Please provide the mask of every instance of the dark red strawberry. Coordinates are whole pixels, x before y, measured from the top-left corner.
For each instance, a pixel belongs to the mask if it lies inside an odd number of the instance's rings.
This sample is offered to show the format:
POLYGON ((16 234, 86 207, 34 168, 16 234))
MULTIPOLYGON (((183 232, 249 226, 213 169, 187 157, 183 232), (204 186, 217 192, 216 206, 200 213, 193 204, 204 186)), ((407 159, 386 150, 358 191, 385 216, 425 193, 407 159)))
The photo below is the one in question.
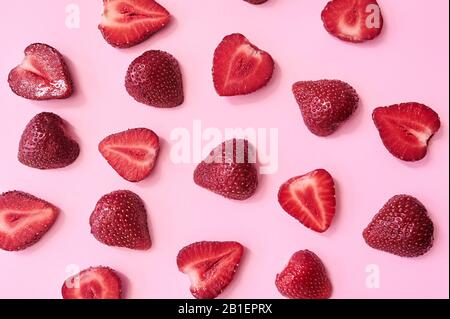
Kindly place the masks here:
POLYGON ((332 286, 327 274, 326 270, 322 262, 318 256, 309 250, 302 250, 294 253, 287 265, 281 273, 277 274, 275 283, 277 288, 282 295, 291 299, 326 299, 330 298, 332 291, 332 286))
POLYGON ((132 192, 127 190, 118 190, 105 195, 98 201, 93 212, 90 217, 91 232, 97 240, 109 246, 123 247, 140 250, 148 250, 151 246, 151 241, 148 228, 146 210, 143 202, 139 196, 132 192))
POLYGON ((359 98, 356 92, 351 86, 344 82, 337 80, 321 80, 317 81, 302 81, 298 82, 293 85, 293 92, 301 111, 305 124, 312 133, 318 136, 328 136, 335 132, 340 126, 344 122, 352 115, 358 106, 359 98))
POLYGON ((182 80, 181 72, 177 60, 170 54, 162 51, 150 50, 134 60, 130 65, 127 72, 125 80, 125 86, 128 93, 138 102, 152 106, 162 108, 168 108, 175 107, 182 104, 184 100, 182 80))
POLYGON ((342 40, 356 43, 374 39, 376 37, 381 33, 383 26, 383 19, 380 8, 376 0, 331 0, 326 6, 321 14, 325 29, 331 34, 342 40))
POLYGON ((212 242, 204 241, 194 243, 187 246, 180 250, 177 257, 177 266, 180 271, 188 275, 191 282, 190 290, 193 296, 198 299, 212 299, 218 296, 229 284, 232 280, 235 273, 239 265, 244 249, 240 243, 234 242, 212 242))
POLYGON ((9 85, 13 92, 18 95, 27 99, 36 100, 61 99, 67 98, 72 95, 73 90, 71 78, 66 64, 62 55, 55 49, 47 44, 35 43, 28 46, 24 51, 25 57, 21 64, 10 71, 8 78, 9 85))
POLYGON ((390 153, 401 160, 408 161, 416 161, 425 157, 429 141, 440 128, 440 120, 437 113, 427 106, 419 103, 411 102, 383 107, 379 107, 374 110, 373 115, 374 122, 378 130, 383 143, 390 153))
POLYGON ((263 87, 268 83, 272 76, 274 68, 274 62, 271 56, 266 52, 261 50, 250 42, 247 38, 240 34, 232 34, 225 37, 216 49, 214 55, 212 74, 213 74, 213 80, 216 91, 220 96, 231 96, 249 94, 263 87))
POLYGON ((196 168, 194 172, 194 181, 197 185, 228 198, 238 200, 244 200, 250 197, 255 193, 258 183, 258 176, 255 164, 256 160, 256 154, 247 140, 233 139, 224 142, 212 150, 208 156, 196 168))
POLYGON ((78 157, 80 151, 78 143, 73 140, 68 131, 67 125, 57 114, 46 112, 42 112, 32 118, 25 128, 20 140, 18 154, 18 158, 21 163, 27 166, 40 169, 52 169, 65 167, 73 163, 78 157))
POLYGON ((163 28, 170 22, 170 13, 155 1, 151 0, 103 0, 104 6, 104 11, 102 16, 102 20, 98 27, 106 41, 112 46, 120 48, 126 48, 131 47, 144 41, 163 28))
POLYGON ((101 141, 98 148, 100 152, 116 172, 125 179, 132 182, 137 182, 146 178, 152 171, 156 162, 159 152, 159 137, 151 130, 144 128, 136 128, 110 135, 101 141))
POLYGON ((79 273, 65 280, 61 290, 63 299, 121 299, 121 281, 116 272, 108 267, 98 266, 100 267, 91 267, 82 271, 79 273))
POLYGON ((268 1, 266 0, 243 0, 249 3, 257 5, 262 4, 268 1))
POLYGON ((13 191, 0 194, 0 249, 8 251, 15 251, 22 250, 36 243, 53 225, 59 213, 58 209, 50 203, 26 193, 18 191, 13 191))
POLYGON ((283 209, 289 214, 295 218, 307 227, 318 232, 325 232, 329 227, 335 214, 336 201, 335 196, 335 185, 332 177, 325 169, 318 169, 304 175, 291 178, 280 187, 278 194, 278 200, 283 209))
POLYGON ((384 251, 403 257, 416 257, 424 254, 432 247, 434 227, 425 207, 420 201, 413 197, 408 195, 396 195, 390 199, 374 217, 371 222, 363 232, 363 236, 367 244, 373 248, 384 251))

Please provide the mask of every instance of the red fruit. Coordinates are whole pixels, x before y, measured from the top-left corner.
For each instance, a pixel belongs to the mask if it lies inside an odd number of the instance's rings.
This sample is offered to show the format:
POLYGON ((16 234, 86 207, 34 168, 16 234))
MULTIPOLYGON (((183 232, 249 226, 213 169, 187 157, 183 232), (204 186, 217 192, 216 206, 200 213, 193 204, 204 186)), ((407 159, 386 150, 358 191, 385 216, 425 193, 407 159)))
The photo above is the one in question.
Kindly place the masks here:
POLYGON ((427 213, 426 209, 420 201, 413 197, 408 195, 396 195, 390 199, 374 217, 371 222, 363 232, 363 236, 367 244, 373 248, 384 251, 403 257, 416 257, 424 254, 432 247, 434 226, 427 213))
POLYGON ((309 250, 302 250, 293 254, 288 264, 280 274, 277 274, 275 283, 277 288, 282 295, 291 299, 326 299, 330 298, 332 290, 332 286, 322 262, 318 256, 309 250))
POLYGON ((380 8, 376 0, 331 0, 326 6, 322 12, 321 16, 326 30, 331 34, 342 40, 356 43, 374 39, 376 37, 380 34, 383 26, 383 19, 380 8))
POLYGON ((233 139, 224 142, 212 150, 206 159, 203 160, 196 168, 194 172, 194 181, 197 185, 230 199, 240 200, 244 200, 250 197, 255 193, 258 183, 258 179, 257 170, 255 164, 256 160, 255 153, 252 149, 247 140, 241 140, 233 139))
POLYGON ((250 42, 247 38, 240 34, 232 34, 225 37, 216 49, 214 55, 213 67, 212 71, 214 84, 217 93, 221 96, 231 96, 249 94, 263 87, 268 83, 272 76, 274 67, 274 62, 271 56, 266 52, 261 50, 250 42))
POLYGON ((159 151, 159 138, 153 131, 145 128, 136 128, 110 135, 101 141, 98 148, 100 152, 116 172, 125 179, 132 182, 137 182, 143 180, 150 174, 154 167, 159 151))
POLYGON ((335 214, 336 201, 335 196, 335 185, 332 177, 325 169, 318 169, 304 175, 291 178, 280 187, 278 194, 278 200, 282 208, 289 214, 307 227, 315 231, 320 232, 326 231, 329 227, 335 214))
POLYGON ((337 80, 321 80, 317 81, 301 81, 294 84, 292 89, 295 97, 300 108, 305 124, 312 133, 318 136, 328 136, 335 132, 340 126, 344 122, 352 115, 358 106, 359 98, 356 92, 351 86, 344 82, 337 80))
POLYGON ((193 243, 180 250, 177 257, 177 265, 179 270, 189 276, 191 283, 190 290, 193 296, 198 299, 211 299, 217 297, 231 282, 239 264, 243 253, 244 248, 240 243, 234 242, 212 242, 205 241, 193 243))
POLYGON ((57 114, 46 112, 42 112, 32 118, 25 128, 20 140, 18 154, 18 158, 21 163, 32 168, 45 169, 52 169, 65 167, 73 163, 78 157, 80 151, 78 143, 73 140, 68 131, 66 123, 57 114))
POLYGON ((147 250, 152 246, 147 223, 147 213, 143 202, 140 197, 131 191, 123 190, 118 190, 105 195, 98 201, 93 212, 90 217, 91 232, 97 240, 109 246, 124 247, 139 250, 147 250))
POLYGON ((170 13, 155 1, 151 0, 103 0, 104 6, 104 11, 102 16, 102 20, 98 27, 106 41, 111 45, 118 48, 127 48, 138 44, 144 41, 167 25, 170 20, 170 13))
POLYGON ((426 105, 411 102, 383 107, 379 107, 374 110, 373 115, 374 122, 378 130, 383 143, 390 153, 396 157, 405 161, 416 161, 425 157, 429 141, 439 129, 441 124, 438 114, 426 105))
POLYGON ((184 100, 182 80, 181 72, 177 60, 170 54, 162 51, 150 50, 134 60, 130 65, 127 72, 125 80, 125 86, 128 93, 138 102, 152 106, 162 108, 168 108, 175 107, 182 104, 184 100))
POLYGON ((8 78, 9 85, 13 92, 18 95, 27 99, 36 100, 61 99, 67 98, 72 95, 72 83, 68 69, 63 57, 58 51, 49 45, 39 43, 35 43, 28 46, 24 51, 25 57, 21 64, 10 71, 8 78))
POLYGON ((54 223, 58 215, 59 211, 55 206, 43 200, 26 193, 18 191, 10 191, 0 195, 0 248, 7 251, 17 251, 22 250, 36 243, 51 227, 54 223))
POLYGON ((91 267, 82 271, 78 274, 66 279, 61 290, 63 299, 121 299, 121 281, 116 272, 108 267, 98 266, 100 267, 91 267))
POLYGON ((268 1, 266 0, 243 0, 249 3, 257 5, 262 4, 268 1))

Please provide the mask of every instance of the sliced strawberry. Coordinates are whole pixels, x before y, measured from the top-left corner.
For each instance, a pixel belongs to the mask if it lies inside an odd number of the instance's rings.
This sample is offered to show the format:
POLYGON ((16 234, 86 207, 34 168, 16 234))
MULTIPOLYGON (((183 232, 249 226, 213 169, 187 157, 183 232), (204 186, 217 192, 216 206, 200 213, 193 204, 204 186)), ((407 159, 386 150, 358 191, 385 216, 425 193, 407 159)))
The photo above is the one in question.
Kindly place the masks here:
POLYGON ((91 267, 82 271, 79 273, 67 279, 64 283, 61 290, 63 299, 121 299, 121 283, 120 279, 115 271, 107 267, 100 266, 98 267, 91 267))
POLYGON ((328 2, 321 15, 326 30, 331 34, 345 41, 357 43, 373 39, 380 34, 383 26, 383 19, 380 8, 376 0, 333 0, 328 2))
POLYGON ((9 73, 8 80, 9 85, 13 92, 18 95, 27 99, 37 100, 60 99, 68 98, 73 92, 72 81, 66 64, 62 55, 55 49, 47 44, 35 43, 28 46, 24 51, 25 57, 21 64, 16 67, 9 73))
POLYGON ((136 128, 110 135, 101 141, 98 148, 101 153, 115 171, 126 180, 133 182, 137 182, 142 180, 148 176, 153 169, 159 152, 159 138, 153 131, 145 128, 136 128))
POLYGON ((309 250, 304 250, 294 253, 288 264, 282 272, 276 276, 275 284, 280 293, 284 296, 291 299, 326 299, 330 297, 332 292, 332 286, 327 274, 326 270, 322 262, 318 256, 309 250))
POLYGON ((13 191, 0 194, 0 248, 9 251, 16 251, 25 249, 40 240, 43 235, 49 230, 56 220, 59 210, 51 204, 43 200, 26 193, 18 191, 13 191))
POLYGON ((429 141, 440 128, 440 120, 437 113, 427 106, 419 103, 412 102, 382 107, 376 108, 373 113, 373 120, 378 130, 383 143, 390 153, 401 160, 408 161, 416 161, 425 157, 429 141))
POLYGON ((211 299, 217 297, 231 282, 239 264, 244 249, 242 245, 236 242, 210 242, 204 241, 194 243, 187 246, 180 250, 177 257, 177 265, 179 270, 189 276, 191 283, 190 291, 196 299, 211 299))
POLYGON ((332 176, 325 169, 318 169, 301 176, 291 178, 280 187, 278 195, 278 200, 283 209, 289 214, 298 220, 307 227, 315 231, 320 232, 326 231, 329 227, 335 214, 336 199, 335 198, 335 188, 332 176))
POLYGON ((259 49, 241 34, 232 34, 225 37, 216 49, 214 54, 213 69, 213 79, 216 92, 221 96, 229 96, 249 94, 263 87, 268 83, 272 76, 274 67, 274 62, 271 56, 266 52, 259 49))
POLYGON ((104 10, 99 28, 103 36, 108 43, 115 47, 122 48, 127 48, 140 43, 147 39, 152 35, 166 26, 170 20, 170 13, 155 1, 151 0, 104 0, 104 10))

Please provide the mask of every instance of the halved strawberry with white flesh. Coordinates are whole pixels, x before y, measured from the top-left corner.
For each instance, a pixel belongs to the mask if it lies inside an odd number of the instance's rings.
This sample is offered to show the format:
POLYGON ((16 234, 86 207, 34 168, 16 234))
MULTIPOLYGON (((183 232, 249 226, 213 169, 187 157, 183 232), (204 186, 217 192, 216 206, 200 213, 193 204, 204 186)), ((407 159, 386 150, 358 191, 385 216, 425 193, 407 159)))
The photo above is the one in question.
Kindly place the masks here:
POLYGON ((328 2, 321 15, 325 29, 331 34, 342 40, 356 43, 374 39, 376 37, 380 34, 383 26, 383 19, 380 8, 376 0, 333 0, 328 2))
POLYGON ((326 231, 329 227, 335 214, 336 201, 335 196, 335 185, 332 177, 325 169, 318 169, 301 176, 291 178, 280 187, 278 195, 278 200, 283 209, 289 214, 295 218, 307 227, 315 231, 320 232, 326 231))
POLYGON ((217 93, 221 96, 229 96, 249 94, 265 86, 272 77, 274 66, 274 62, 270 54, 260 49, 254 45, 246 38, 240 34, 232 34, 225 37, 216 49, 214 54, 213 67, 212 71, 214 84, 217 93))
POLYGON ((24 51, 25 57, 20 65, 11 70, 8 77, 8 82, 11 89, 17 95, 27 99, 36 100, 61 99, 67 98, 72 95, 73 90, 71 78, 66 64, 62 55, 54 48, 48 45, 40 43, 35 43, 28 46, 24 51))
POLYGON ((159 153, 159 138, 152 130, 144 128, 136 128, 110 135, 101 141, 99 145, 99 150, 103 156, 117 173, 126 180, 133 182, 137 182, 143 180, 150 174, 154 167, 159 153))
POLYGON ((0 249, 8 251, 17 251, 22 250, 36 243, 52 226, 56 220, 59 210, 51 204, 45 201, 27 193, 18 191, 10 191, 0 195, 0 249))
POLYGON ((179 251, 177 258, 177 265, 179 270, 189 276, 191 283, 190 291, 196 299, 212 299, 218 296, 231 282, 236 271, 242 256, 244 248, 239 242, 213 242, 203 241, 190 244, 179 251))
POLYGON ((91 267, 82 271, 79 273, 65 280, 61 291, 64 299, 121 299, 121 283, 120 279, 115 271, 107 267, 100 266, 98 267, 91 267))
POLYGON ((142 42, 166 26, 170 20, 170 13, 163 7, 154 0, 104 0, 104 10, 99 28, 103 36, 108 43, 114 47, 123 48, 131 47, 142 42))
POLYGON ((414 102, 393 105, 386 107, 379 107, 374 110, 373 115, 373 120, 378 130, 383 143, 390 153, 401 160, 408 161, 417 161, 423 159, 427 153, 428 144, 430 140, 440 127, 440 120, 438 114, 428 106, 414 102))

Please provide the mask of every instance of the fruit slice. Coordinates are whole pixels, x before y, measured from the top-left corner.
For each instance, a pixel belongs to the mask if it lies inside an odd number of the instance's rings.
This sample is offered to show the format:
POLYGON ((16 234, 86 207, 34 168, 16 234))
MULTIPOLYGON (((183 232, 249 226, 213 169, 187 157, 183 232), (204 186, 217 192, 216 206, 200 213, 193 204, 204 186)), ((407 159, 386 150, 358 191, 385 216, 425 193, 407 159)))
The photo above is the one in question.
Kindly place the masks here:
POLYGON ((309 250, 303 250, 295 253, 290 259, 288 264, 282 272, 276 276, 275 284, 280 293, 284 296, 291 299, 326 299, 330 298, 332 291, 332 286, 322 262, 318 256, 309 250))
POLYGON ((0 248, 7 251, 15 251, 22 250, 36 243, 52 226, 56 220, 59 210, 51 204, 43 200, 26 193, 18 191, 10 191, 0 195, 0 248))
POLYGON ((180 250, 177 257, 177 265, 179 270, 189 276, 191 283, 190 291, 196 299, 211 299, 217 297, 229 284, 232 280, 238 266, 244 250, 242 245, 236 242, 212 242, 205 241, 193 243, 180 250))
POLYGON ((408 161, 417 161, 425 157, 427 153, 428 143, 433 136, 439 129, 441 124, 438 114, 426 105, 414 102, 411 102, 376 108, 373 113, 373 120, 378 130, 383 143, 390 153, 401 160, 408 161))
POLYGON ((136 128, 110 135, 101 141, 99 145, 99 151, 117 173, 126 180, 133 182, 137 182, 142 180, 148 176, 153 169, 159 152, 159 138, 153 131, 145 128, 136 128))
POLYGON ((126 48, 131 47, 142 42, 166 26, 170 20, 170 13, 155 1, 151 0, 104 0, 104 11, 102 16, 102 20, 98 27, 106 41, 112 46, 120 48, 126 48))
POLYGON ((115 271, 107 267, 100 266, 98 267, 91 267, 82 271, 79 273, 67 279, 64 283, 61 290, 63 299, 121 299, 121 283, 120 279, 115 271))
POLYGON ((342 40, 356 43, 374 39, 376 37, 381 33, 383 26, 383 19, 380 8, 376 0, 333 0, 328 2, 321 15, 324 26, 327 31, 334 36, 342 40))
POLYGON ((274 62, 271 56, 266 52, 253 45, 247 38, 240 34, 232 34, 225 37, 216 49, 214 54, 213 67, 213 80, 216 91, 220 96, 229 96, 249 94, 263 87, 268 83, 272 76, 274 68, 274 62))
POLYGON ((40 43, 35 43, 28 46, 24 51, 25 57, 21 64, 10 71, 8 78, 9 85, 13 92, 18 95, 27 99, 36 100, 61 99, 67 98, 73 94, 72 81, 66 64, 62 55, 54 48, 48 45, 40 43))
POLYGON ((325 169, 318 169, 306 174, 291 178, 280 187, 278 195, 278 200, 282 208, 289 214, 295 218, 307 227, 315 231, 320 232, 326 231, 329 227, 335 214, 336 201, 335 196, 335 188, 332 176, 325 169))

